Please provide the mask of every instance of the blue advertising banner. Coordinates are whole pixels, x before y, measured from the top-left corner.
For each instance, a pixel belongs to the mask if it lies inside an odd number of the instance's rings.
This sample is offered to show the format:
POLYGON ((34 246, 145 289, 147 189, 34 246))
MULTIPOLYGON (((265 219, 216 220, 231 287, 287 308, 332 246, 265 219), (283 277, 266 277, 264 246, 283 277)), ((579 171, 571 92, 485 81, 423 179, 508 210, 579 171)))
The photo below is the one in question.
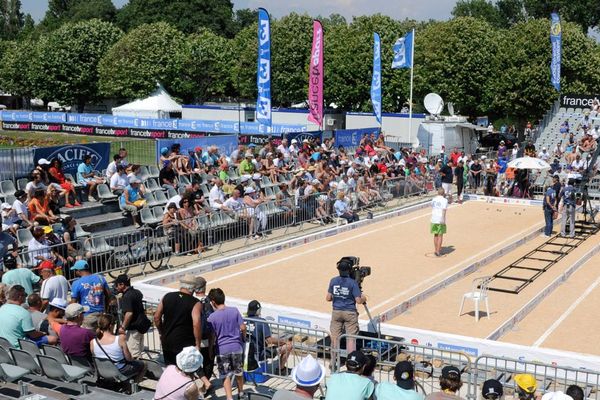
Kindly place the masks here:
POLYGON ((335 143, 335 147, 342 146, 346 148, 351 147, 355 147, 359 145, 360 141, 365 135, 369 135, 374 134, 377 139, 380 133, 380 128, 363 128, 365 129, 343 130, 338 130, 334 131, 335 143))
POLYGON ((314 139, 318 138, 322 140, 322 136, 323 132, 321 131, 311 131, 309 132, 299 132, 289 133, 285 134, 285 137, 288 141, 288 143, 291 143, 291 140, 295 139, 299 142, 301 143, 304 139, 309 139, 313 138, 314 139))
POLYGON ((160 160, 160 151, 162 147, 170 148, 173 144, 177 143, 181 145, 181 154, 188 154, 189 150, 193 150, 197 147, 201 147, 204 151, 209 146, 216 145, 219 149, 219 153, 228 155, 236 149, 238 145, 237 136, 231 135, 226 136, 215 136, 195 138, 179 139, 160 139, 156 141, 156 156, 157 164, 160 160))
POLYGON ((95 170, 99 170, 106 169, 110 161, 110 143, 95 143, 91 144, 81 144, 38 148, 34 149, 34 165, 36 165, 39 159, 44 158, 50 161, 57 157, 62 163, 63 172, 76 176, 78 166, 83 162, 83 157, 87 155, 91 155, 91 164, 95 170))
POLYGON ((558 13, 551 13, 551 25, 550 38, 552 49, 552 57, 550 69, 551 69, 551 82, 555 89, 560 92, 561 61, 562 45, 562 33, 560 17, 558 13))
MULTIPOLYGON (((106 132, 102 131, 100 135, 112 136, 112 128, 129 128, 139 130, 156 130, 213 133, 230 134, 250 134, 259 135, 280 134, 292 132, 303 132, 307 131, 306 125, 292 125, 276 124, 269 126, 255 122, 242 122, 241 126, 237 121, 213 120, 154 119, 117 116, 98 114, 80 114, 41 112, 2 111, 0 115, 3 122, 26 122, 39 123, 44 126, 49 124, 58 126, 61 122, 65 126, 71 125, 107 128, 106 132)), ((126 129, 121 129, 116 136, 128 136, 126 129)))
POLYGON ((378 33, 374 33, 373 65, 372 81, 371 90, 371 99, 373 106, 373 110, 376 118, 380 125, 382 121, 381 116, 381 103, 382 99, 381 86, 381 45, 380 38, 378 33))
POLYGON ((256 105, 256 118, 258 122, 271 127, 272 118, 271 113, 271 51, 270 28, 270 21, 268 12, 264 8, 259 8, 258 13, 258 56, 257 83, 258 95, 256 105))

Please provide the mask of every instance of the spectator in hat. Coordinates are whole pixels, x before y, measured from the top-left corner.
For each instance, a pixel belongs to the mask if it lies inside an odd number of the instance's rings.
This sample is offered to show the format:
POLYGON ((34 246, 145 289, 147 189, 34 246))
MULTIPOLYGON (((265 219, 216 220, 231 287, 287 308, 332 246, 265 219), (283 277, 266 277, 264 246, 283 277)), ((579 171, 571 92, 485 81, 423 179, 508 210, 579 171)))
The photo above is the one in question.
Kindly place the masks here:
POLYGON ((80 163, 77 170, 77 179, 80 184, 85 187, 88 187, 88 199, 91 201, 97 201, 94 197, 97 185, 101 184, 105 182, 103 177, 96 176, 91 163, 91 155, 84 155, 81 165, 80 163))
POLYGON ((66 308, 68 305, 68 301, 58 298, 57 298, 50 301, 47 306, 46 310, 47 316, 46 320, 42 321, 40 328, 40 330, 50 336, 54 336, 58 339, 59 335, 62 325, 66 323, 64 316, 66 308))
POLYGON ((252 161, 253 161, 254 156, 252 152, 253 151, 248 150, 245 154, 245 158, 240 162, 239 167, 239 173, 240 175, 249 174, 253 174, 255 170, 255 167, 252 161))
POLYGON ((290 376, 292 380, 296 385, 293 391, 282 389, 276 391, 272 399, 275 400, 298 400, 313 399, 315 394, 319 388, 322 381, 326 374, 325 369, 318 361, 309 354, 301 360, 299 364, 292 369, 290 376))
POLYGON ((215 311, 209 315, 207 320, 215 334, 217 350, 217 365, 220 376, 223 380, 223 385, 228 400, 232 399, 232 378, 235 377, 239 395, 243 392, 244 377, 243 376, 243 343, 242 339, 246 334, 246 326, 240 312, 234 307, 228 307, 225 303, 225 294, 220 288, 214 288, 209 291, 208 297, 215 311))
POLYGON ((143 301, 143 296, 140 291, 132 287, 128 275, 122 274, 115 279, 114 286, 117 292, 121 294, 119 302, 119 309, 122 314, 122 322, 119 328, 119 334, 125 335, 127 347, 133 359, 137 359, 141 358, 144 347, 144 335, 149 329, 151 325, 151 321, 146 317, 143 301))
POLYGON ((457 400, 462 398, 457 394, 462 386, 461 376, 461 372, 456 366, 445 366, 442 371, 439 381, 441 391, 432 393, 427 396, 425 400, 457 400))
POLYGON ((48 235, 52 234, 52 228, 48 226, 43 227, 41 226, 37 226, 33 229, 32 234, 33 238, 28 243, 28 253, 31 260, 36 266, 41 262, 47 260, 52 261, 55 265, 60 266, 65 265, 66 261, 58 251, 58 247, 51 247, 51 243, 48 239, 48 235))
POLYGON ((117 335, 113 334, 115 327, 115 320, 112 314, 102 314, 99 318, 95 337, 90 340, 89 344, 93 357, 101 359, 108 359, 113 363, 120 373, 129 378, 132 378, 135 382, 139 382, 143 379, 146 369, 145 363, 134 359, 128 347, 125 334, 119 331, 117 335))
POLYGON ((68 355, 75 364, 82 366, 91 367, 92 363, 92 353, 90 347, 90 343, 96 336, 95 330, 82 327, 84 320, 84 313, 89 311, 89 307, 76 303, 70 303, 65 310, 65 315, 66 323, 61 326, 59 335, 61 347, 64 353, 68 355))
POLYGON ((334 374, 329 378, 327 385, 326 400, 337 400, 341 399, 348 400, 363 400, 370 399, 375 389, 374 384, 371 380, 365 377, 361 376, 366 363, 366 357, 361 351, 355 350, 349 354, 346 360, 346 371, 334 374))
POLYGON ((95 329, 97 324, 97 319, 108 307, 109 301, 112 296, 105 278, 100 274, 93 274, 87 261, 85 260, 79 260, 69 269, 77 275, 78 279, 74 280, 72 284, 71 299, 72 303, 79 303, 85 307, 84 313, 83 326, 89 329, 95 329))
POLYGON ((2 276, 2 282, 10 286, 15 285, 19 285, 23 287, 27 295, 33 294, 33 286, 37 284, 40 280, 40 277, 36 275, 28 268, 18 268, 18 263, 17 261, 18 255, 16 251, 12 251, 5 255, 3 261, 5 272, 2 276))
POLYGON ((167 365, 156 385, 154 398, 162 400, 195 400, 202 398, 196 383, 199 381, 197 371, 201 369, 203 365, 203 357, 196 347, 192 346, 184 347, 176 357, 176 364, 167 365))
POLYGON ((535 398, 535 394, 537 387, 537 381, 533 375, 529 374, 516 374, 513 379, 516 385, 516 396, 520 400, 532 400, 535 398))
POLYGON ((122 165, 118 164, 116 168, 116 172, 111 176, 109 185, 111 190, 114 195, 120 196, 129 184, 129 179, 126 172, 126 168, 122 165))
POLYGON ((205 290, 206 284, 206 280, 200 276, 186 275, 180 280, 179 291, 168 293, 161 299, 154 315, 154 323, 160 335, 162 345, 164 361, 166 365, 175 365, 177 356, 185 347, 193 346, 200 350, 201 346, 201 307, 200 300, 194 294, 205 290))
POLYGON ((23 286, 17 284, 12 286, 8 289, 6 303, 0 307, 0 337, 7 339, 10 343, 12 347, 19 348, 19 339, 23 339, 27 338, 34 341, 39 345, 44 344, 57 344, 56 338, 48 337, 41 332, 36 330, 30 314, 22 305, 26 300, 27 296, 23 286))
POLYGON ((12 235, 16 236, 16 232, 20 227, 19 218, 16 213, 13 209, 11 204, 7 203, 2 203, 0 207, 1 211, 2 231, 4 232, 9 231, 12 235))
POLYGON ((46 310, 51 299, 59 298, 66 301, 70 287, 66 278, 62 275, 56 275, 55 270, 56 267, 51 260, 46 260, 41 262, 36 269, 43 280, 41 286, 40 295, 42 303, 41 311, 46 310))
POLYGON ((376 386, 375 393, 375 397, 379 400, 423 400, 425 396, 415 391, 414 370, 412 363, 408 361, 401 361, 396 364, 394 371, 394 380, 396 384, 385 382, 380 383, 376 386))
POLYGON ((546 392, 541 398, 541 400, 574 400, 570 395, 566 394, 561 391, 558 391, 554 392, 546 392))
POLYGON ((18 217, 20 226, 23 227, 28 227, 33 225, 33 221, 30 219, 28 207, 25 204, 27 197, 27 193, 22 190, 17 190, 15 193, 15 200, 12 205, 12 207, 18 217))
POLYGON ((565 393, 569 396, 574 400, 584 400, 585 396, 584 392, 582 388, 578 386, 573 384, 568 387, 565 393))
POLYGON ((146 202, 142 198, 141 194, 140 189, 141 180, 136 177, 129 178, 129 185, 125 188, 123 192, 119 198, 119 205, 121 210, 131 213, 133 219, 136 227, 141 227, 141 222, 139 218, 139 210, 145 206, 146 202))
POLYGON ((177 186, 177 173, 174 171, 172 162, 169 160, 165 160, 161 169, 159 173, 159 181, 163 189, 176 188, 177 186))
POLYGON ((257 357, 258 362, 264 362, 268 357, 267 350, 271 347, 275 348, 279 357, 279 369, 287 372, 286 366, 288 358, 292 350, 292 339, 281 339, 272 334, 269 324, 261 316, 262 307, 259 301, 253 300, 248 304, 247 313, 247 317, 253 319, 247 323, 247 331, 256 345, 257 357))
POLYGON ((503 386, 498 380, 494 379, 490 379, 485 381, 482 387, 482 398, 488 400, 499 400, 503 399, 503 386))

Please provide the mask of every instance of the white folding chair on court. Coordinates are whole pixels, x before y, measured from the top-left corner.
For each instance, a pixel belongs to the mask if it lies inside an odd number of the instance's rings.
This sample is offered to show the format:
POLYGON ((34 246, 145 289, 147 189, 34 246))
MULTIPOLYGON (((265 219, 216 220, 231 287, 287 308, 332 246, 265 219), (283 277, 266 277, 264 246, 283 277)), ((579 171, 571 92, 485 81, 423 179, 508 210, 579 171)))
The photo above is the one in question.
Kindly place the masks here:
POLYGON ((488 288, 490 281, 491 283, 492 277, 483 277, 477 278, 473 280, 470 292, 464 294, 462 298, 460 309, 458 315, 461 317, 464 305, 466 299, 470 299, 474 302, 475 314, 476 321, 480 320, 479 319, 479 305, 482 300, 485 304, 487 317, 490 318, 490 314, 488 300, 488 288))

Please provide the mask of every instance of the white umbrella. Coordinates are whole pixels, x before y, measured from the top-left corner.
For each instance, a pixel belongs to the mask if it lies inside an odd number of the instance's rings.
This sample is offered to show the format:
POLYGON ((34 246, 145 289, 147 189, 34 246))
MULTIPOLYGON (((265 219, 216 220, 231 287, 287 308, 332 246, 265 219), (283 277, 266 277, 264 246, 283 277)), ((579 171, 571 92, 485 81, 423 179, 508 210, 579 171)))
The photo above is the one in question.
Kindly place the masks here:
POLYGON ((508 163, 508 167, 512 168, 521 169, 550 169, 551 167, 547 162, 538 158, 532 157, 521 157, 513 160, 508 163))

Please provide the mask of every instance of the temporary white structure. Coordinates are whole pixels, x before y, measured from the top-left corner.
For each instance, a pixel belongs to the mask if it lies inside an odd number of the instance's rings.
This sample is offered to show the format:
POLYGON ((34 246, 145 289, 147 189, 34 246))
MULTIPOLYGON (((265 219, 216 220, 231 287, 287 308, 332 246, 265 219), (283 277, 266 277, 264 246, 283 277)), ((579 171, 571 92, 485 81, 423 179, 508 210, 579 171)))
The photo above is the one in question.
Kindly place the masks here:
POLYGON ((170 118, 172 113, 182 113, 182 106, 172 99, 168 92, 159 84, 157 84, 157 89, 148 97, 144 99, 139 99, 112 109, 112 114, 116 116, 126 116, 144 118, 170 118))

